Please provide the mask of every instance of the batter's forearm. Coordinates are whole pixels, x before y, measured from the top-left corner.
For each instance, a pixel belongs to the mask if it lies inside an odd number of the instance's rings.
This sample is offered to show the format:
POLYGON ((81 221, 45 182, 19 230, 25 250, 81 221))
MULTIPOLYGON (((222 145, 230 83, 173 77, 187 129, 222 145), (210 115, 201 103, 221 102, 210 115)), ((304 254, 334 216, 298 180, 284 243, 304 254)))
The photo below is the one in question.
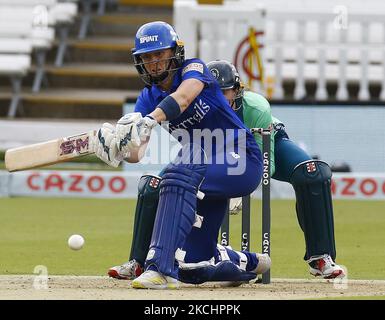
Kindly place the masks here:
POLYGON ((136 163, 140 161, 143 157, 145 153, 148 144, 148 140, 147 142, 141 145, 140 147, 132 149, 129 154, 128 157, 124 158, 125 161, 129 163, 136 163))
POLYGON ((154 111, 149 114, 153 119, 159 123, 166 120, 166 115, 161 108, 156 108, 154 111))
POLYGON ((166 120, 170 121, 178 117, 182 113, 183 113, 199 94, 204 88, 204 84, 198 80, 194 79, 190 79, 183 81, 176 91, 171 94, 162 100, 156 109, 148 115, 150 116, 159 123, 166 120))

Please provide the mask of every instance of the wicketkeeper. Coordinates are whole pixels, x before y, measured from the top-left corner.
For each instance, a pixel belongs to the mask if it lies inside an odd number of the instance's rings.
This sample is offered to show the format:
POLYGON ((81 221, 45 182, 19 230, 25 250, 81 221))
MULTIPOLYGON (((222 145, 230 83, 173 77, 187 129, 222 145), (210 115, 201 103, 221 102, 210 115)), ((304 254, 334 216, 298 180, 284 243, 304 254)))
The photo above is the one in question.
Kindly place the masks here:
MULTIPOLYGON (((335 263, 336 255, 332 198, 331 193, 331 183, 332 171, 326 162, 312 159, 304 150, 291 141, 285 130, 284 124, 278 119, 272 116, 269 102, 262 96, 251 91, 244 90, 236 68, 230 63, 224 60, 217 60, 207 64, 208 68, 219 83, 222 90, 232 107, 248 128, 267 128, 271 125, 274 129, 271 138, 271 174, 273 179, 290 183, 294 188, 296 196, 296 211, 299 224, 304 234, 306 249, 304 259, 309 265, 311 274, 328 279, 344 276, 344 271, 339 265, 335 263)), ((256 133, 255 138, 261 149, 262 143, 262 136, 256 133)), ((234 207, 242 208, 239 204, 240 200, 234 199, 234 207)))

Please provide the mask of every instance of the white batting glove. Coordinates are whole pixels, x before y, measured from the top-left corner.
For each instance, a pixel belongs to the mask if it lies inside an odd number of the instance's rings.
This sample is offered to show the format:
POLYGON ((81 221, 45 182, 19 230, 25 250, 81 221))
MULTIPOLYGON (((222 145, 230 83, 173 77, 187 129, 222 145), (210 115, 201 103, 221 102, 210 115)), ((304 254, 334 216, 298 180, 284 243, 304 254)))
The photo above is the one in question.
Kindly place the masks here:
POLYGON ((230 199, 229 208, 229 213, 232 215, 236 215, 240 213, 242 209, 242 197, 238 197, 240 198, 234 198, 230 199))
POLYGON ((137 149, 142 143, 147 141, 150 136, 152 128, 158 123, 149 117, 142 117, 140 113, 136 112, 134 113, 130 113, 125 115, 118 121, 116 126, 117 142, 118 149, 120 153, 124 158, 128 158, 132 150, 137 149))
POLYGON ((145 116, 140 122, 139 125, 139 134, 141 141, 145 142, 149 138, 151 134, 151 130, 159 123, 149 116, 145 116))
POLYGON ((137 113, 130 113, 125 115, 120 119, 118 121, 116 127, 117 147, 119 152, 124 158, 128 158, 132 150, 137 148, 140 146, 141 142, 139 135, 138 125, 142 118, 141 113, 135 112, 137 113))
POLYGON ((93 140, 95 153, 96 156, 109 165, 113 167, 118 167, 121 161, 119 158, 118 150, 116 140, 115 130, 114 126, 109 123, 104 123, 97 133, 93 140))

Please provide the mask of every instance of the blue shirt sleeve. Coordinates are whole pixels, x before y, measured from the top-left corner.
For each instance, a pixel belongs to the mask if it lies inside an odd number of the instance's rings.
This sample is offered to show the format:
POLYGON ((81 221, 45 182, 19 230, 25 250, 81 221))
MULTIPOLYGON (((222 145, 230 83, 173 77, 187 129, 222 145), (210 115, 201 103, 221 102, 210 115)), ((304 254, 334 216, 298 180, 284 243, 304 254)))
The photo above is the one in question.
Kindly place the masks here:
POLYGON ((213 77, 203 61, 199 59, 190 59, 185 62, 185 63, 183 67, 181 75, 182 75, 182 81, 193 78, 199 80, 204 83, 206 87, 210 86, 216 81, 213 77))
POLYGON ((151 103, 149 103, 148 92, 146 95, 145 88, 138 97, 135 105, 134 112, 140 112, 143 118, 154 110, 150 110, 151 108, 151 103))

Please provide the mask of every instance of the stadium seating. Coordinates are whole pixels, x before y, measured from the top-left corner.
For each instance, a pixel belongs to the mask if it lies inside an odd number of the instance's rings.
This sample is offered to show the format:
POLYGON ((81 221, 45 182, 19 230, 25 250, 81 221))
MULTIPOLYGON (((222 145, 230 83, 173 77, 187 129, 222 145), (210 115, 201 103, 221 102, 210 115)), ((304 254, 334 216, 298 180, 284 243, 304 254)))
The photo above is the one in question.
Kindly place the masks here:
POLYGON ((91 19, 92 11, 92 5, 96 3, 98 7, 97 12, 98 15, 102 15, 105 13, 105 9, 107 1, 108 0, 80 0, 80 5, 81 3, 83 13, 79 30, 78 37, 80 39, 84 39, 87 35, 91 19))
POLYGON ((336 82, 338 87, 336 95, 337 100, 348 100, 348 92, 347 88, 348 82, 354 82, 359 84, 358 99, 363 100, 370 99, 369 88, 369 83, 378 83, 383 85, 383 50, 384 28, 382 15, 349 13, 349 28, 339 24, 332 12, 299 11, 295 12, 273 11, 267 12, 266 27, 266 49, 264 53, 267 73, 276 79, 275 98, 283 99, 282 80, 293 80, 295 84, 294 99, 302 99, 306 96, 305 81, 311 81, 317 84, 315 96, 319 101, 329 98, 326 89, 326 82, 336 82))
MULTIPOLYGON (((337 2, 333 0, 316 1, 304 0, 291 0, 289 7, 286 0, 261 0, 266 10, 265 43, 264 57, 266 74, 274 83, 274 98, 279 100, 288 97, 283 89, 283 82, 294 82, 293 100, 298 100, 309 97, 309 91, 304 87, 308 84, 315 84, 315 100, 335 99, 340 101, 354 99, 354 94, 349 93, 348 86, 352 84, 358 86, 356 99, 363 100, 375 99, 385 100, 385 69, 384 58, 385 52, 383 46, 385 35, 385 26, 383 22, 383 13, 385 9, 385 1, 377 0, 342 0, 337 2), (378 97, 369 91, 369 86, 381 87, 378 97), (330 84, 336 87, 335 98, 326 87, 330 84)), ((252 0, 239 0, 245 2, 252 0)))
POLYGON ((55 63, 56 66, 62 66, 65 55, 67 46, 68 35, 70 26, 74 23, 75 18, 78 13, 78 4, 79 0, 69 0, 65 1, 61 1, 51 8, 50 13, 56 21, 56 27, 58 35, 59 43, 55 63))
POLYGON ((220 58, 234 61, 242 77, 257 86, 257 90, 264 90, 258 81, 253 82, 252 78, 262 74, 262 70, 257 70, 246 63, 247 49, 248 43, 242 42, 247 34, 247 29, 241 25, 241 19, 245 20, 243 14, 233 14, 234 10, 259 6, 263 14, 252 21, 261 25, 254 28, 259 32, 257 41, 263 49, 259 51, 262 57, 264 73, 265 87, 269 87, 269 97, 278 100, 335 100, 339 101, 356 100, 385 100, 385 52, 384 48, 385 28, 383 17, 385 10, 385 2, 378 0, 366 0, 364 6, 361 0, 342 0, 337 3, 332 0, 317 2, 306 0, 291 0, 289 7, 286 0, 230 0, 224 1, 223 12, 228 11, 228 19, 217 20, 216 14, 220 11, 209 6, 199 6, 197 1, 174 0, 174 23, 182 38, 186 40, 186 53, 199 56, 206 61, 220 58), (233 53, 234 42, 237 47, 237 54, 233 53))
POLYGON ((0 23, 0 75, 6 75, 10 77, 12 88, 12 96, 9 108, 8 115, 13 117, 16 113, 17 108, 20 100, 22 79, 26 75, 31 65, 32 40, 28 39, 16 38, 15 36, 16 28, 20 32, 19 35, 28 35, 31 29, 28 23, 24 23, 23 27, 19 22, 17 25, 7 24, 6 27, 13 30, 13 34, 9 35, 5 33, 4 23, 0 23))
POLYGON ((57 27, 60 32, 60 40, 57 55, 57 59, 58 63, 62 63, 66 46, 66 36, 68 33, 68 26, 73 22, 77 12, 77 5, 74 0, 67 2, 59 2, 55 0, 0 0, 0 75, 9 75, 11 79, 13 94, 8 112, 8 117, 14 117, 16 113, 20 100, 21 86, 22 79, 31 67, 31 54, 35 54, 35 62, 36 68, 32 91, 39 92, 45 72, 45 63, 47 51, 52 48, 55 37, 55 28, 57 27))

